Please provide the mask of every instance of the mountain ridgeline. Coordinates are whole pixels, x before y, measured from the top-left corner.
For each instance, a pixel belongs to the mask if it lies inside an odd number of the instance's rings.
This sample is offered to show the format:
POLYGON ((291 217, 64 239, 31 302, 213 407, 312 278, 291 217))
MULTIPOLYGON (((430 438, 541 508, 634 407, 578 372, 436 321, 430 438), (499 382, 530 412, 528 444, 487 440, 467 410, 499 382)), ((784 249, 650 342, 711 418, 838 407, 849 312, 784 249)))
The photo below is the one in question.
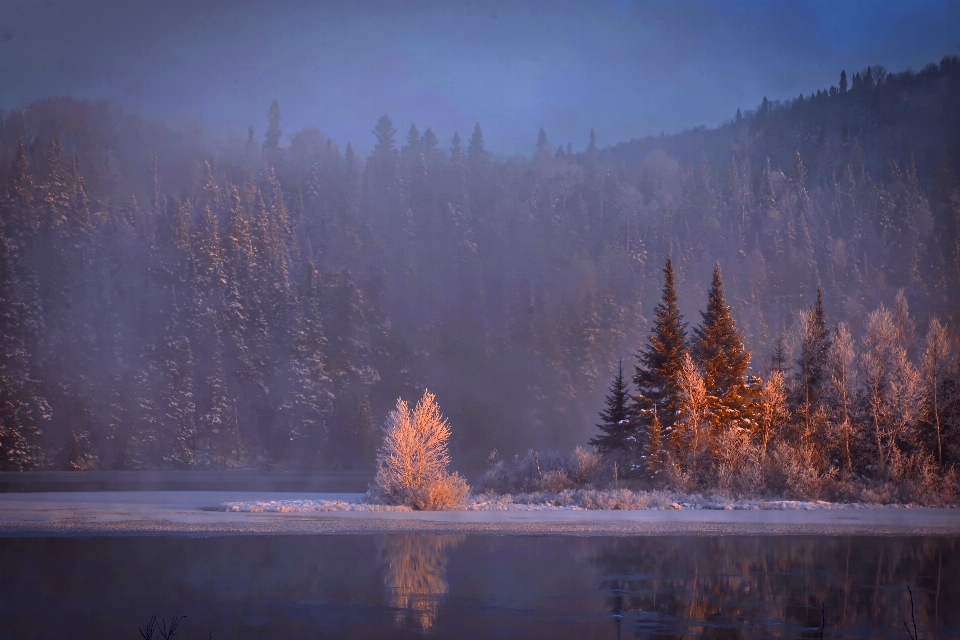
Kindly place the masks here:
POLYGON ((954 327, 960 307, 960 153, 960 59, 948 58, 917 73, 889 74, 877 67, 841 77, 839 86, 786 102, 768 101, 721 126, 598 148, 594 135, 585 151, 553 144, 541 129, 532 158, 497 158, 486 150, 481 126, 442 144, 431 129, 399 132, 386 114, 374 125, 375 149, 365 158, 311 128, 284 137, 280 105, 270 105, 265 133, 214 141, 195 125, 174 128, 131 115, 108 103, 51 98, 0 116, 0 462, 1 468, 226 468, 231 467, 372 468, 380 425, 398 397, 419 397, 426 386, 435 393, 452 425, 451 454, 460 469, 478 470, 492 448, 515 453, 531 447, 565 449, 596 435, 593 423, 621 358, 632 365, 655 318, 665 261, 670 258, 679 314, 708 308, 707 284, 719 261, 725 293, 745 343, 739 367, 767 376, 779 339, 821 293, 826 324, 844 321, 855 338, 864 332, 867 313, 904 290, 916 322, 923 327, 933 315, 954 327))

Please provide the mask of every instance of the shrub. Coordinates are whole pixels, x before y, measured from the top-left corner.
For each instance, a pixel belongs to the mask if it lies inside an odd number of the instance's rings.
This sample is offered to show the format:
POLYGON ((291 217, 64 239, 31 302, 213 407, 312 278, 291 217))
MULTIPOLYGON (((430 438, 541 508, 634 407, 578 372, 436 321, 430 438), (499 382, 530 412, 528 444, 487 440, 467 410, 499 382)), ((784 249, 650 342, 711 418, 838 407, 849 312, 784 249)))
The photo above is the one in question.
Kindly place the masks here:
POLYGON ((498 459, 495 450, 490 456, 491 465, 480 479, 480 487, 481 491, 492 491, 499 494, 536 492, 559 493, 566 490, 576 489, 598 484, 606 471, 598 454, 577 446, 572 455, 564 456, 552 450, 541 455, 538 451, 529 450, 524 457, 516 456, 510 462, 498 459))
POLYGON ((384 429, 384 440, 377 457, 377 475, 367 494, 369 499, 396 505, 405 505, 420 510, 438 510, 463 507, 471 489, 460 475, 446 471, 449 463, 448 443, 450 435, 449 425, 441 415, 433 394, 426 390, 423 396, 412 412, 405 401, 398 399, 396 409, 389 414, 384 429))

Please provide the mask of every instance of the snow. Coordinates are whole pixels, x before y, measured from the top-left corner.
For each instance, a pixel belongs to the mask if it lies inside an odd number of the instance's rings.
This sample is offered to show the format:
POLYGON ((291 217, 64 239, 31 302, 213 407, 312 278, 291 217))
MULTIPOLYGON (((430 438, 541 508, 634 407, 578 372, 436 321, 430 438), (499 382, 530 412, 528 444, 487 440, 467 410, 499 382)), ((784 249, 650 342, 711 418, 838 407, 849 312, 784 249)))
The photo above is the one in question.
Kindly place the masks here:
MULTIPOLYGON (((228 512, 261 513, 334 512, 409 512, 414 510, 409 507, 366 503, 363 498, 350 501, 344 500, 314 499, 224 502, 217 506, 218 510, 228 512)), ((643 511, 648 510, 777 510, 781 511, 898 508, 916 508, 911 505, 870 505, 858 503, 835 503, 824 501, 771 500, 765 501, 707 502, 703 503, 675 502, 663 507, 655 506, 620 509, 615 510, 643 511)), ((589 508, 574 504, 559 504, 555 502, 514 502, 512 496, 494 498, 481 496, 472 498, 463 510, 470 511, 605 511, 605 509, 589 508)))
POLYGON ((650 502, 654 509, 587 510, 576 504, 560 504, 556 493, 552 504, 544 500, 523 502, 528 496, 476 496, 465 510, 437 512, 413 511, 363 503, 364 494, 182 491, 138 492, 0 493, 0 537, 32 535, 163 535, 445 533, 588 535, 718 535, 725 534, 960 535, 960 509, 884 507, 805 501, 731 501, 668 499, 667 493, 650 502))

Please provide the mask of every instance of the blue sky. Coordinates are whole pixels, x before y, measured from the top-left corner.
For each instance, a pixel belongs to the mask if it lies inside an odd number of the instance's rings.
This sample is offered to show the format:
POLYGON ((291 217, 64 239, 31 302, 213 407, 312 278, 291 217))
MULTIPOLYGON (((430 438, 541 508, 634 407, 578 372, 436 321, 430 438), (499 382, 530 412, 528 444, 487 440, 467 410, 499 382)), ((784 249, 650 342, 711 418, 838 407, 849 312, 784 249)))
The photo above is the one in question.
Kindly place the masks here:
POLYGON ((732 117, 737 108, 753 109, 763 97, 790 98, 835 84, 841 69, 851 72, 876 63, 896 72, 960 54, 960 2, 793 2, 786 0, 762 2, 711 1, 689 2, 359 2, 351 3, 94 0, 3 1, 0 7, 0 107, 8 110, 49 95, 110 99, 128 109, 173 122, 183 118, 200 119, 214 132, 243 134, 250 124, 262 136, 270 101, 280 101, 285 137, 306 126, 316 126, 343 146, 349 141, 363 151, 373 148, 372 128, 380 114, 389 112, 402 138, 413 121, 422 130, 430 125, 446 147, 455 130, 465 138, 479 120, 490 148, 500 154, 532 152, 541 125, 552 141, 584 148, 590 128, 596 129, 601 145, 701 125, 714 126, 732 117))

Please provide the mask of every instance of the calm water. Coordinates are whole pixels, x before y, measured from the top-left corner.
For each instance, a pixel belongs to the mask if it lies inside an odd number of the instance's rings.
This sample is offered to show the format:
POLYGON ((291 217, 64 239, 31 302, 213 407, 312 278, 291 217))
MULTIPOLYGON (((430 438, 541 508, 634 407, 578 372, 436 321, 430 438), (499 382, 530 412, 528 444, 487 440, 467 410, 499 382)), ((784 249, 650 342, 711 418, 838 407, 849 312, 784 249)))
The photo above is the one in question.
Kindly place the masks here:
POLYGON ((138 537, 100 538, 0 538, 0 638, 140 638, 137 629, 153 615, 187 614, 177 639, 212 638, 602 638, 819 638, 823 600, 828 638, 908 638, 901 622, 910 612, 908 585, 914 589, 915 612, 921 638, 960 638, 960 538, 787 537, 680 537, 594 538, 509 536, 352 535, 188 538, 138 537))

